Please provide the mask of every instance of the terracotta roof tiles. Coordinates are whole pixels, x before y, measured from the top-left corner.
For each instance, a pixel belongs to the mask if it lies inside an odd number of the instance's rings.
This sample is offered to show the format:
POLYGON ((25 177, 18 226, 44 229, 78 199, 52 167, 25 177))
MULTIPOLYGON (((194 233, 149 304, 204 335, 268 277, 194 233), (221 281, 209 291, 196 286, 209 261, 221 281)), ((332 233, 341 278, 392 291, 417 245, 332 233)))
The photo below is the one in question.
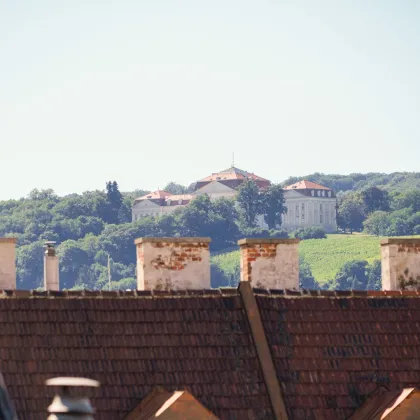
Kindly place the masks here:
POLYGON ((162 190, 156 190, 136 199, 135 201, 146 200, 150 199, 153 200, 161 199, 165 199, 171 195, 170 193, 162 190))
POLYGON ((136 406, 156 386, 162 386, 169 391, 186 389, 206 407, 221 419, 236 419, 272 418, 271 406, 238 291, 203 290, 168 293, 144 292, 3 292, 0 301, 0 368, 20 418, 30 419, 44 419, 46 407, 52 402, 53 393, 43 385, 46 379, 58 376, 81 376, 99 380, 102 388, 91 392, 92 402, 97 411, 95 420, 121 419, 136 406))
POLYGON ((256 181, 269 181, 266 179, 261 177, 243 170, 237 168, 233 166, 227 169, 210 175, 198 181, 199 183, 204 182, 216 181, 229 180, 233 180, 237 179, 240 180, 244 180, 247 178, 252 179, 256 181))
POLYGON ((285 402, 290 419, 347 419, 378 387, 385 386, 391 390, 415 386, 420 383, 420 339, 420 300, 417 293, 398 293, 397 297, 385 292, 350 292, 346 297, 334 291, 330 296, 321 290, 317 296, 268 293, 256 296, 279 379, 282 383, 285 402))
POLYGON ((185 201, 189 201, 194 197, 190 194, 181 194, 177 195, 171 195, 166 198, 166 201, 170 200, 173 201, 178 201, 180 200, 185 201))
POLYGON ((331 191, 331 189, 316 183, 310 181, 304 180, 303 180, 291 185, 284 188, 286 190, 291 190, 295 189, 300 190, 304 189, 323 190, 331 191))
MULTIPOLYGON (((214 289, 164 292, 151 291, 113 292, 54 292, 4 291, 0 293, 0 366, 11 397, 21 419, 44 419, 45 411, 53 396, 42 384, 50 377, 71 375, 89 377, 102 383, 101 389, 91 391, 92 402, 97 410, 96 420, 121 419, 132 410, 158 385, 170 391, 185 389, 220 419, 273 419, 273 411, 241 294, 235 289, 214 289)), ((309 291, 253 289, 254 294, 290 420, 299 419, 348 419, 372 395, 385 386, 390 392, 420 385, 420 292, 309 291)))

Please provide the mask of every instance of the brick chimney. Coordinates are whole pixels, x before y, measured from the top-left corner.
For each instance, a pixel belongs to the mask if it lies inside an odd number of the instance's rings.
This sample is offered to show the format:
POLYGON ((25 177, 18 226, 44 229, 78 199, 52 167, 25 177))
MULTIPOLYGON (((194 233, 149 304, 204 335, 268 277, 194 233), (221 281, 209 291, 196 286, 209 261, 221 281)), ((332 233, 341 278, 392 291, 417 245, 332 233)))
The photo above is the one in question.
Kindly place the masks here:
POLYGON ((241 281, 245 281, 250 282, 252 287, 276 289, 299 289, 299 262, 298 249, 299 239, 253 239, 243 239, 238 242, 240 249, 241 281))
POLYGON ((51 413, 46 420, 93 420, 94 410, 90 403, 89 399, 83 396, 77 396, 74 392, 70 392, 70 388, 95 387, 99 387, 99 382, 90 379, 71 377, 58 377, 46 381, 46 386, 52 386, 59 387, 60 391, 54 398, 52 403, 48 408, 48 413, 51 413))
POLYGON ((209 248, 210 238, 196 237, 189 237, 157 238, 146 237, 135 240, 137 259, 137 286, 138 290, 151 290, 210 289, 210 255, 209 248))
POLYGON ((49 241, 45 243, 46 250, 44 254, 44 289, 46 290, 59 291, 59 259, 56 254, 55 243, 57 242, 49 241))
POLYGON ((381 241, 382 287, 383 290, 420 290, 420 238, 389 238, 381 241))
POLYGON ((12 290, 16 289, 16 246, 17 238, 0 238, 0 289, 8 289, 12 290))

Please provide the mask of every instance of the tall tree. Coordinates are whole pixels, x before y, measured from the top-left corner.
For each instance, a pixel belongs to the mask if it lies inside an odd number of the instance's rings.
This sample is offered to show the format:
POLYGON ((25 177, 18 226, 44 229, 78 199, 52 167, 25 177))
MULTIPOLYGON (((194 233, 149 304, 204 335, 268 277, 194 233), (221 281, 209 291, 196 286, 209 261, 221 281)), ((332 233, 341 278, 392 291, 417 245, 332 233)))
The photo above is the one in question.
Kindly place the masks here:
POLYGON ((376 211, 389 211, 389 196, 387 191, 380 189, 376 187, 370 187, 362 190, 361 195, 367 214, 370 214, 376 211))
POLYGON ((120 207, 118 211, 117 217, 118 223, 122 224, 123 223, 127 223, 131 221, 131 212, 129 206, 124 202, 123 202, 120 207))
POLYGON ((164 191, 165 191, 175 195, 184 194, 188 193, 187 192, 187 187, 184 186, 180 184, 174 182, 170 182, 165 186, 164 191))
POLYGON ((338 290, 349 290, 353 289, 358 290, 365 290, 367 286, 368 282, 367 269, 368 264, 367 261, 358 260, 354 260, 345 263, 337 274, 335 278, 336 288, 338 290))
POLYGON ((109 223, 119 223, 118 217, 120 209, 123 203, 123 197, 119 190, 118 185, 116 181, 110 181, 106 183, 106 190, 107 200, 109 204, 109 209, 108 220, 105 220, 109 223))
POLYGON ((390 224, 390 219, 389 214, 383 211, 374 211, 364 222, 364 228, 367 233, 372 235, 381 236, 386 235, 391 223, 390 224))
POLYGON ((240 209, 240 217, 241 225, 246 228, 252 228, 256 226, 256 220, 258 215, 261 214, 261 197, 259 188, 257 184, 252 179, 248 179, 243 182, 239 188, 237 197, 237 201, 239 205, 240 209))
POLYGON ((178 221, 180 228, 180 232, 181 236, 212 236, 212 231, 209 219, 212 206, 210 198, 205 194, 193 199, 190 204, 180 212, 178 221))
POLYGON ((420 190, 409 190, 401 192, 397 193, 394 193, 392 197, 392 205, 393 209, 398 210, 406 208, 411 208, 413 212, 420 212, 420 190))
POLYGON ((303 258, 304 257, 299 257, 299 279, 300 287, 305 289, 312 290, 316 290, 320 289, 320 286, 313 276, 311 269, 309 265, 303 258))
POLYGON ((238 213, 233 199, 221 198, 212 202, 211 213, 210 211, 209 219, 212 229, 212 241, 211 245, 212 249, 220 249, 229 246, 235 246, 239 235, 239 231, 237 223, 237 219, 238 213))
POLYGON ((263 212, 265 221, 270 229, 275 229, 281 225, 282 221, 281 216, 285 213, 287 209, 285 205, 284 193, 282 187, 278 184, 271 184, 261 195, 261 208, 263 212))
POLYGON ((381 264, 381 260, 376 260, 372 262, 372 264, 367 267, 367 278, 368 276, 367 290, 381 290, 382 286, 381 264))
POLYGON ((362 230, 365 218, 363 203, 357 200, 352 197, 346 197, 341 203, 338 210, 338 217, 337 221, 340 228, 344 230, 350 230, 350 232, 362 230))

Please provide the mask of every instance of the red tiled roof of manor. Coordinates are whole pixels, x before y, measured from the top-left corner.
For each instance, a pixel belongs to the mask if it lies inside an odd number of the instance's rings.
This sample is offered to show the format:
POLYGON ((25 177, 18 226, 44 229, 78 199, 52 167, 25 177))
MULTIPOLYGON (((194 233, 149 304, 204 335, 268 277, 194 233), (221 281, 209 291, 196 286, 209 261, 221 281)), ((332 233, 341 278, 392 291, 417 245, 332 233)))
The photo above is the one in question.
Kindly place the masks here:
POLYGON ((167 197, 166 196, 166 201, 170 200, 172 201, 176 201, 180 200, 185 201, 189 200, 188 201, 192 200, 193 196, 190 194, 180 194, 178 195, 171 195, 167 197))
POLYGON ((252 179, 256 181, 269 181, 266 179, 258 176, 254 174, 237 168, 232 166, 232 167, 222 171, 209 175, 209 176, 198 181, 199 182, 221 181, 226 180, 243 180, 247 178, 252 179))
POLYGON ((163 190, 156 190, 158 191, 151 192, 143 196, 136 199, 136 201, 140 200, 155 199, 164 199, 172 195, 170 193, 163 190))
POLYGON ((331 189, 316 183, 310 181, 304 180, 303 180, 296 183, 286 187, 284 189, 288 190, 297 189, 305 189, 324 190, 331 190, 331 189))

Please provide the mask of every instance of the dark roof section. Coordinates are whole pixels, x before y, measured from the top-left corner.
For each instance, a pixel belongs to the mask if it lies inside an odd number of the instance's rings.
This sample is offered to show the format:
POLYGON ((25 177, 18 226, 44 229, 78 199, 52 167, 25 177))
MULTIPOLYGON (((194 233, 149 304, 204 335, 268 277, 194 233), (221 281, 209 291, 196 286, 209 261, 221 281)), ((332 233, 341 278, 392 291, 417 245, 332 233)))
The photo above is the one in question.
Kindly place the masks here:
POLYGON ((7 291, 0 294, 0 368, 20 418, 45 420, 45 412, 53 397, 53 391, 44 386, 45 380, 56 376, 81 376, 99 380, 102 387, 91 391, 90 398, 97 411, 96 420, 120 420, 132 410, 158 385, 170 391, 185 389, 220 419, 240 419, 273 418, 270 402, 240 297, 236 289, 172 292, 48 292, 7 291))
MULTIPOLYGON (((243 301, 235 288, 190 291, 72 292, 0 291, 0 369, 21 419, 45 419, 46 408, 52 400, 52 391, 44 386, 45 380, 52 377, 72 375, 92 378, 101 381, 101 388, 91 391, 92 403, 98 411, 95 420, 121 419, 134 409, 158 385, 170 391, 186 389, 202 404, 222 419, 270 419, 274 417, 243 301)), ((418 291, 367 292, 363 291, 306 291, 253 289, 256 299, 289 419, 347 419, 369 398, 383 388, 390 391, 419 386, 420 382, 420 296, 418 291)))
POLYGON ((16 414, 12 403, 9 396, 2 374, 0 372, 0 419, 11 420, 17 420, 16 414))
POLYGON ((277 373, 278 379, 281 383, 283 396, 290 419, 326 420, 347 419, 373 394, 383 387, 391 391, 420 385, 420 301, 418 292, 365 292, 359 291, 337 292, 293 292, 254 290, 277 373))

